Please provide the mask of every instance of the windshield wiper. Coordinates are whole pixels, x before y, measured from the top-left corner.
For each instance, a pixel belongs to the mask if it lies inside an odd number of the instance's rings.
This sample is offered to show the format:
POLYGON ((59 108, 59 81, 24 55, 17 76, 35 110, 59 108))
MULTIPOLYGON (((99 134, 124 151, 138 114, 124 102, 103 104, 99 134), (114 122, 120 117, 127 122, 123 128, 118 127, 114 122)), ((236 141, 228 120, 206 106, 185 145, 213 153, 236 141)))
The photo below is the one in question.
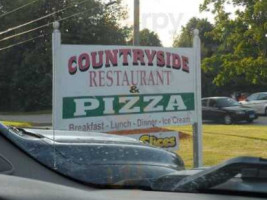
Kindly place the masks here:
MULTIPOLYGON (((244 170, 247 174, 249 171, 254 172, 260 170, 267 170, 267 160, 265 159, 254 157, 239 157, 227 161, 219 165, 210 168, 195 174, 188 176, 183 176, 176 174, 164 176, 160 178, 151 185, 153 190, 165 191, 188 192, 197 192, 201 190, 206 190, 219 185, 226 182, 237 175, 242 173, 244 170)), ((267 179, 267 175, 265 178, 267 179)), ((248 176, 248 174, 245 175, 248 176)))

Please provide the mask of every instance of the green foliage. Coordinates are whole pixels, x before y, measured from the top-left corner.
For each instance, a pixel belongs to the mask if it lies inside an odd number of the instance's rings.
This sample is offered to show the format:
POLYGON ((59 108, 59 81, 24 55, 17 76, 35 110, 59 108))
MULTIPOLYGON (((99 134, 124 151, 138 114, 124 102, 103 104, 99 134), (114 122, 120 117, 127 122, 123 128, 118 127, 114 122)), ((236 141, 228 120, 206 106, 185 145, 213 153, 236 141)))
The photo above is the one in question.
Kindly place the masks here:
POLYGON ((235 83, 236 84, 266 86, 267 84, 267 14, 266 10, 267 6, 267 1, 263 0, 256 0, 252 1, 244 0, 222 0, 218 1, 212 0, 204 0, 204 3, 200 6, 201 10, 210 11, 215 14, 216 18, 215 27, 210 33, 214 40, 218 41, 219 45, 212 57, 204 59, 203 64, 203 68, 210 71, 216 71, 217 74, 214 81, 217 85, 223 85, 235 83), (226 10, 225 6, 227 3, 235 6, 236 10, 234 19, 226 10))
MULTIPOLYGON (((214 44, 214 41, 211 36, 207 34, 209 32, 213 30, 213 25, 205 19, 199 19, 194 17, 189 20, 189 21, 184 28, 183 26, 182 29, 180 36, 178 34, 174 40, 173 46, 176 47, 192 47, 193 43, 193 31, 194 29, 198 29, 199 31, 199 36, 205 49, 202 48, 202 53, 204 49, 204 53, 208 52, 209 51, 213 51, 216 46, 216 44, 214 44)), ((202 55, 205 56, 205 57, 209 55, 209 53, 202 55)))
POLYGON ((155 32, 151 31, 150 31, 147 29, 143 29, 140 33, 140 45, 143 46, 162 46, 161 42, 158 36, 155 32))
MULTIPOLYGON (((173 46, 176 47, 192 47, 193 45, 193 32, 194 28, 199 30, 199 34, 201 41, 201 52, 202 60, 208 57, 212 56, 218 46, 217 42, 207 33, 211 32, 214 28, 214 26, 209 22, 205 19, 191 18, 184 28, 183 26, 182 29, 181 34, 176 36, 174 40, 173 46)), ((216 75, 214 71, 208 70, 206 66, 204 64, 204 68, 202 65, 202 95, 205 96, 211 96, 216 94, 217 91, 217 93, 221 92, 216 86, 213 82, 214 78, 216 75)))
MULTIPOLYGON (((144 30, 140 31, 140 45, 143 46, 156 46, 161 47, 162 45, 162 44, 157 33, 154 32, 149 30, 150 29, 142 29, 144 30)), ((133 43, 133 39, 132 39, 127 43, 130 45, 134 44, 133 43)))
MULTIPOLYGON (((10 40, 0 41, 0 48, 1 48, 42 35, 44 36, 26 43, 10 48, 6 50, 0 51, 0 89, 2 98, 0 100, 0 111, 6 111, 10 110, 17 111, 28 111, 44 109, 49 109, 52 105, 52 60, 51 43, 52 25, 14 38, 10 40)), ((73 5, 83 1, 71 0, 40 0, 35 3, 11 14, 1 17, 0 32, 46 15, 55 11, 63 9, 69 6, 72 7, 54 15, 14 31, 0 35, 0 40, 12 35, 35 28, 72 15, 80 12, 84 12, 76 17, 69 18, 61 22, 62 42, 69 44, 90 44, 125 45, 130 32, 129 28, 120 26, 119 22, 126 16, 126 12, 119 3, 107 8, 104 4, 97 0, 92 0, 73 7, 73 5)), ((35 0, 4 0, 0 2, 0 15, 21 6, 34 1, 35 0)))

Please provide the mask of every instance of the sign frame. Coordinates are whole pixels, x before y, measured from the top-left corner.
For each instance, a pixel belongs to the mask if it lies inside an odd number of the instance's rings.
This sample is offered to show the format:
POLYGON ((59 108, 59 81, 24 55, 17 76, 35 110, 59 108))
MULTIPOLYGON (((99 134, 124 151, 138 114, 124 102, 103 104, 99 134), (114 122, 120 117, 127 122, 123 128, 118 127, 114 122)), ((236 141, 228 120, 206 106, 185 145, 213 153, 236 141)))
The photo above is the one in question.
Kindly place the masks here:
MULTIPOLYGON (((193 48, 194 55, 193 62, 193 67, 195 67, 194 73, 195 83, 194 89, 195 91, 195 100, 194 105, 195 103, 194 121, 192 126, 193 130, 193 162, 195 168, 201 167, 203 164, 203 157, 202 148, 203 150, 202 141, 202 116, 201 93, 201 44, 199 36, 199 32, 196 28, 194 31, 193 48)), ((56 120, 55 115, 56 117, 56 102, 58 101, 56 93, 56 89, 55 84, 56 78, 55 73, 57 65, 58 66, 60 58, 61 38, 61 34, 59 30, 60 26, 59 22, 55 21, 53 25, 54 30, 52 36, 52 42, 53 64, 53 100, 52 98, 53 106, 53 115, 52 120, 53 128, 54 130, 56 120)), ((55 133, 54 136, 55 138, 55 133)))

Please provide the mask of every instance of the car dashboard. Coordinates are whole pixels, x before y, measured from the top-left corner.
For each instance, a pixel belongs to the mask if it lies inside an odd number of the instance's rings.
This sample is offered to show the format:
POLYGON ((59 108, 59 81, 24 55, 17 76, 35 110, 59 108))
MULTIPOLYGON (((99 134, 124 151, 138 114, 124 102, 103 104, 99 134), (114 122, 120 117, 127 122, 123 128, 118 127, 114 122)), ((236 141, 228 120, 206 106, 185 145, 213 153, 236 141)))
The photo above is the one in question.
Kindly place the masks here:
POLYGON ((209 194, 187 193, 161 192, 152 191, 132 190, 123 190, 113 189, 107 190, 95 189, 91 188, 77 189, 65 186, 44 182, 28 179, 5 175, 0 175, 0 198, 8 200, 73 200, 137 200, 147 200, 151 199, 156 200, 219 200, 256 200, 261 198, 251 197, 246 197, 229 195, 209 194))

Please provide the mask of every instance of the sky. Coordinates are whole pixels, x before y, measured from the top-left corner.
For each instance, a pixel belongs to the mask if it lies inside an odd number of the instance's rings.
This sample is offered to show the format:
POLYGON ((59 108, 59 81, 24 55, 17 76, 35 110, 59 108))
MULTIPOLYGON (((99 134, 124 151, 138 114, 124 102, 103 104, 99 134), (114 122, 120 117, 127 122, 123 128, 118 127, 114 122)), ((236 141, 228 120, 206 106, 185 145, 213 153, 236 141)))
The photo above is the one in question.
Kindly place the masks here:
MULTIPOLYGON (((199 12, 199 6, 204 0, 140 0, 140 29, 147 28, 159 34, 160 39, 165 47, 171 47, 173 43, 173 39, 175 35, 181 31, 182 26, 185 26, 188 21, 193 17, 204 18, 208 18, 209 21, 213 23, 214 22, 212 14, 206 12, 202 13, 199 12)), ((124 5, 127 6, 129 14, 128 18, 125 23, 128 25, 133 25, 133 8, 134 0, 123 0, 124 5)))

